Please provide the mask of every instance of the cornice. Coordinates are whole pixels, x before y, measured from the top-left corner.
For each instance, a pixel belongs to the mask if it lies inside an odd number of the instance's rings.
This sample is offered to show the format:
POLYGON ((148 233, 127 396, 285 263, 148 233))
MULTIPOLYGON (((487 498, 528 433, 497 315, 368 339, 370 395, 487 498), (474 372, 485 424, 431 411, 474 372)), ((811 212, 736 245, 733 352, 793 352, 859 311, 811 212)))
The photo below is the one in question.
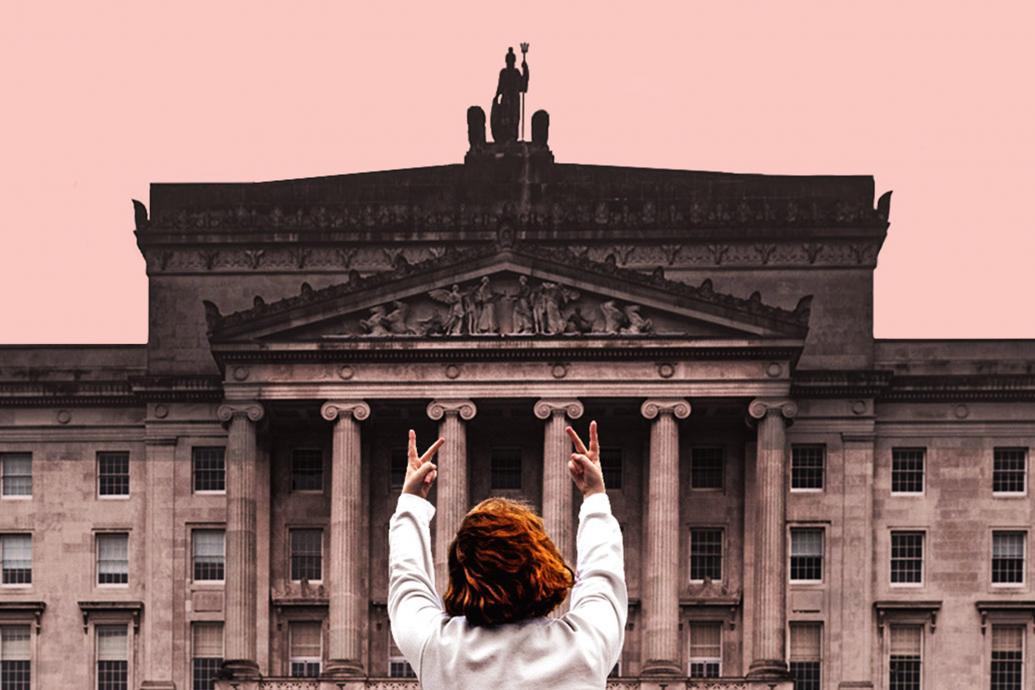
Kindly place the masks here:
POLYGON ((855 397, 867 398, 880 396, 888 387, 892 378, 893 372, 889 370, 803 370, 799 369, 793 373, 791 385, 791 397, 796 398, 832 398, 855 397))
POLYGON ((83 407, 126 406, 141 406, 149 402, 207 402, 223 400, 221 377, 210 375, 177 375, 173 376, 131 376, 127 380, 111 381, 74 381, 0 382, 0 407, 40 407, 63 406, 83 407))
POLYGON ((964 401, 973 402, 1026 402, 1035 401, 1035 375, 1027 374, 991 374, 987 375, 947 375, 925 376, 916 375, 894 376, 891 380, 891 385, 880 395, 880 400, 884 402, 964 401))

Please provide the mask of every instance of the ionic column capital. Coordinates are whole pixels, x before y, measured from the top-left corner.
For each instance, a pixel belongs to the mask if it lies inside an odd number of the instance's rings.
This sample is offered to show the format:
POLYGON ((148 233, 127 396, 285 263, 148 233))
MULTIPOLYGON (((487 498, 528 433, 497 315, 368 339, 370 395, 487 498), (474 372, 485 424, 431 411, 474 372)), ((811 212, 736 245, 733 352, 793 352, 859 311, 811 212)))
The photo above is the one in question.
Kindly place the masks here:
POLYGON ((458 415, 461 419, 466 421, 474 418, 476 414, 477 409, 473 401, 466 399, 438 399, 431 402, 427 407, 427 414, 431 419, 436 421, 440 420, 447 415, 458 415))
POLYGON ((643 402, 640 410, 643 417, 647 419, 654 419, 663 414, 670 414, 679 419, 686 419, 690 414, 692 409, 690 404, 687 400, 680 398, 650 398, 643 402))
POLYGON ((230 422, 236 416, 244 416, 251 422, 256 423, 263 419, 265 412, 264 406, 260 403, 253 401, 228 401, 217 407, 217 418, 224 423, 230 422))
POLYGON ((752 400, 748 407, 749 416, 755 419, 762 419, 771 413, 778 414, 787 419, 793 419, 797 414, 798 410, 798 406, 795 401, 785 398, 757 398, 752 400))
POLYGON ((325 402, 321 407, 321 416, 328 421, 337 421, 339 418, 351 416, 354 420, 361 421, 367 419, 370 415, 371 410, 368 404, 361 400, 337 400, 325 402))
POLYGON ((553 414, 561 414, 566 416, 571 419, 578 419, 584 414, 584 406, 578 399, 540 399, 534 405, 533 411, 536 417, 543 420, 549 419, 553 414))

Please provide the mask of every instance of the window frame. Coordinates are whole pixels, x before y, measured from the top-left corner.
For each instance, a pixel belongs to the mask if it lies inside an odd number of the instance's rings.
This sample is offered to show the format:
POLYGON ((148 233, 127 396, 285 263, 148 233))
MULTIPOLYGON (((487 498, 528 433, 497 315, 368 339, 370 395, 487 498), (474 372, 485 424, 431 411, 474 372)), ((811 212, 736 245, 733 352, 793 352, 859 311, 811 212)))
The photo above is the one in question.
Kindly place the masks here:
POLYGON ((694 585, 702 585, 706 582, 704 578, 698 579, 693 578, 694 536, 694 531, 715 531, 719 532, 720 545, 719 554, 719 560, 720 578, 709 580, 713 583, 723 583, 726 573, 726 548, 725 527, 720 525, 695 525, 689 525, 688 536, 688 550, 689 560, 687 564, 688 578, 690 583, 694 585))
POLYGON ((1029 545, 1030 533, 1026 527, 994 527, 990 529, 989 576, 989 585, 995 590, 1022 590, 1027 588, 1028 583, 1029 553, 1029 545), (1022 534, 1021 582, 995 582, 995 538, 997 534, 1022 534))
POLYGON ((412 666, 398 648, 396 644, 389 625, 385 627, 388 634, 387 657, 386 675, 390 678, 417 678, 416 673, 412 666), (391 673, 393 663, 404 664, 406 669, 410 672, 400 675, 391 673))
POLYGON ((894 527, 888 529, 888 586, 892 588, 898 588, 915 589, 922 588, 926 585, 928 541, 926 528, 902 527, 894 527), (921 538, 920 582, 893 582, 894 536, 898 534, 920 534, 921 538))
POLYGON ((132 491, 132 459, 130 451, 120 450, 99 450, 95 452, 96 495, 98 500, 126 500, 130 499, 132 491), (126 461, 126 486, 127 490, 125 494, 105 494, 101 492, 102 480, 101 464, 102 456, 116 454, 125 455, 126 461))
POLYGON ((828 559, 827 554, 828 542, 825 525, 807 524, 794 524, 788 525, 787 559, 787 581, 789 585, 802 586, 816 586, 825 584, 828 570, 827 565, 828 559), (820 561, 819 565, 820 573, 820 579, 792 579, 793 547, 794 531, 814 531, 820 533, 820 561))
POLYGON ((601 447, 601 470, 605 477, 605 488, 609 491, 622 491, 625 480, 625 454, 623 446, 605 446, 601 447), (613 452, 617 457, 617 467, 608 468, 613 474, 617 474, 618 480, 617 484, 609 483, 606 474, 604 463, 605 452, 613 452))
POLYGON ((298 446, 291 449, 289 480, 289 492, 293 494, 302 494, 317 495, 325 493, 326 489, 326 461, 324 449, 318 446, 298 446), (320 471, 319 475, 320 481, 320 487, 316 489, 309 488, 305 489, 299 489, 295 487, 295 470, 296 454, 301 451, 308 452, 314 452, 320 456, 320 471))
POLYGON ((995 628, 1018 628, 1022 631, 1021 642, 1020 676, 1022 689, 1027 687, 1029 640, 1028 628, 1031 622, 1030 616, 1020 620, 1002 620, 994 619, 989 621, 987 637, 987 652, 985 668, 987 672, 988 687, 992 687, 993 676, 992 672, 995 661, 994 656, 996 650, 994 644, 995 628))
POLYGON ((34 535, 32 532, 20 531, 0 532, 0 570, 3 570, 3 563, 5 562, 3 541, 5 537, 10 537, 27 536, 29 539, 29 582, 4 582, 0 575, 0 588, 15 590, 26 590, 31 589, 34 585, 35 576, 34 569, 35 554, 34 543, 34 535))
POLYGON ((896 446, 891 448, 891 455, 889 467, 889 490, 891 496, 900 497, 922 497, 926 495, 926 488, 928 476, 928 448, 925 446, 896 446), (895 485, 895 457, 896 451, 919 451, 921 454, 921 479, 920 483, 921 487, 919 491, 896 491, 894 487, 895 485))
MULTIPOLYGON (((524 470, 525 468, 523 448, 518 445, 499 445, 489 447, 489 490, 492 492, 520 492, 524 490, 524 470), (497 451, 515 452, 517 459, 517 486, 495 486, 496 472, 496 468, 495 463, 497 451)), ((509 473, 514 468, 506 468, 509 473)))
POLYGON ((197 656, 196 649, 195 626, 210 626, 217 625, 221 626, 221 646, 220 667, 225 659, 226 639, 225 640, 226 628, 225 620, 209 620, 201 619, 189 621, 190 630, 189 653, 188 663, 189 669, 189 684, 190 690, 198 690, 195 684, 196 679, 195 674, 195 661, 201 659, 211 660, 216 657, 201 657, 197 656))
POLYGON ((188 581, 193 585, 206 585, 219 586, 225 584, 226 566, 226 530, 225 526, 208 525, 202 524, 200 525, 188 525, 190 548, 190 557, 188 560, 189 574, 188 581), (223 579, 199 579, 195 577, 196 573, 196 568, 195 561, 196 557, 195 546, 195 535, 199 532, 218 532, 222 533, 223 539, 223 579))
POLYGON ((99 628, 124 628, 126 635, 126 690, 132 690, 135 686, 133 661, 135 641, 135 626, 129 621, 120 616, 102 615, 95 620, 91 618, 90 625, 91 659, 91 689, 100 690, 99 665, 101 661, 99 651, 99 628))
POLYGON ((686 673, 687 677, 696 680, 722 677, 724 666, 723 659, 725 648, 725 622, 719 619, 703 618, 691 618, 688 622, 686 630, 686 673), (701 626, 705 625, 718 627, 719 633, 719 648, 717 657, 693 657, 693 629, 695 625, 701 626), (716 663, 718 667, 716 676, 704 675, 692 676, 693 663, 709 664, 716 663))
MULTIPOLYGON (((826 669, 825 638, 826 627, 824 621, 820 620, 795 620, 788 621, 787 634, 787 646, 786 657, 788 661, 788 671, 790 672, 792 663, 817 663, 819 667, 819 687, 824 688, 824 678, 826 669), (818 659, 814 660, 804 660, 797 662, 792 659, 793 654, 792 647, 792 628, 796 626, 810 626, 818 628, 819 632, 819 646, 818 659)), ((793 681, 793 673, 791 675, 793 681)))
POLYGON ((298 532, 318 532, 320 549, 319 557, 320 571, 321 578, 317 579, 307 579, 306 581, 311 584, 322 584, 325 571, 325 551, 326 553, 325 541, 327 536, 326 531, 322 526, 302 525, 289 525, 287 528, 287 550, 288 560, 287 567, 288 581, 295 583, 300 583, 304 580, 295 578, 294 563, 295 558, 294 545, 294 534, 298 532))
POLYGON ((291 678, 310 678, 319 677, 325 669, 324 661, 325 647, 323 620, 304 620, 300 619, 288 621, 287 626, 287 676, 291 678), (319 657, 296 657, 293 650, 294 638, 294 628, 299 625, 315 625, 319 632, 320 648, 319 657), (317 666, 317 672, 316 676, 305 674, 299 676, 293 675, 293 667, 295 663, 305 664, 307 671, 309 665, 315 662, 317 666))
POLYGON ((394 491, 401 490, 405 482, 405 474, 408 462, 407 453, 407 448, 404 446, 393 446, 388 449, 387 469, 389 492, 394 491), (402 479, 398 484, 394 480, 394 466, 395 459, 400 454, 402 458, 402 479))
POLYGON ((822 493, 826 491, 827 481, 827 447, 825 443, 795 443, 791 445, 791 465, 788 479, 789 483, 789 491, 792 493, 811 494, 822 493), (794 471, 795 449, 816 449, 818 448, 821 454, 819 471, 820 473, 820 487, 795 487, 794 482, 794 471))
POLYGON ((692 491, 713 492, 717 492, 721 493, 725 491, 727 475, 726 471, 727 457, 726 447, 720 444, 699 444, 690 447, 689 480, 689 489, 692 491), (717 486, 696 486, 694 482, 694 457, 697 450, 714 450, 718 451, 719 457, 719 480, 717 486))
POLYGON ((993 497, 998 498, 1022 498, 1028 495, 1029 473, 1029 448, 1021 446, 994 446, 993 451, 992 488, 993 497), (997 491, 995 488, 995 471, 996 454, 1001 451, 1020 451, 1023 455, 1023 481, 1024 489, 1021 491, 997 491))
POLYGON ((12 450, 0 453, 0 500, 9 501, 32 501, 35 489, 35 468, 34 455, 31 450, 23 451, 12 450), (6 493, 6 477, 5 473, 6 463, 10 456, 28 456, 29 464, 29 494, 10 494, 6 493))
MULTIPOLYGON (((37 643, 37 624, 32 620, 18 616, 13 618, 0 618, 0 629, 5 628, 24 628, 28 634, 28 688, 37 688, 36 672, 37 643)), ((0 640, 0 656, 2 656, 2 640, 0 640)), ((23 660, 12 660, 15 661, 25 661, 23 660)))
POLYGON ((130 567, 132 560, 132 555, 130 549, 130 529, 113 529, 95 530, 93 533, 94 559, 94 586, 99 588, 110 589, 125 589, 129 587, 130 573, 130 567), (124 535, 126 542, 126 582, 122 583, 104 583, 100 582, 101 571, 100 552, 100 544, 103 538, 117 536, 124 535))
POLYGON ((926 686, 925 678, 927 665, 927 624, 921 623, 903 621, 901 622, 889 622, 886 629, 886 633, 888 642, 884 645, 883 658, 886 670, 884 679, 887 683, 887 687, 891 688, 891 642, 892 628, 897 627, 913 627, 919 629, 920 633, 920 649, 919 660, 920 664, 919 681, 919 690, 925 690, 926 686))
POLYGON ((217 496, 226 495, 226 474, 227 470, 226 459, 226 445, 191 445, 191 486, 193 495, 213 495, 217 496), (197 457, 196 452, 199 450, 209 450, 212 449, 222 449, 223 475, 223 489, 198 489, 197 476, 197 457))

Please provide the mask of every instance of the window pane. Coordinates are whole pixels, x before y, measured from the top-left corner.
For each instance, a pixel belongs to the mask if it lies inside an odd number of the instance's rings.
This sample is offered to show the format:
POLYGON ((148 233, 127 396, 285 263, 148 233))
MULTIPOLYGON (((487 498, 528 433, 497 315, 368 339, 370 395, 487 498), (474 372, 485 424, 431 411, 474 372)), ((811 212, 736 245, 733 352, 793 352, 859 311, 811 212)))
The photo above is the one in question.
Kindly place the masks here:
POLYGON ((798 661, 819 661, 821 657, 821 625, 817 623, 790 623, 790 659, 798 661))
POLYGON ((824 485, 824 469, 825 447, 821 445, 794 445, 792 449, 792 465, 791 488, 796 489, 822 489, 824 485))
POLYGON ((119 533, 117 534, 96 534, 98 584, 128 584, 128 534, 119 533))
POLYGON ((196 447, 192 448, 193 464, 194 491, 225 491, 225 449, 221 447, 196 447))
POLYGON ((32 496, 32 453, 2 453, 0 457, 0 490, 3 496, 32 496))
POLYGON ((0 661, 31 661, 30 629, 29 625, 5 625, 0 627, 0 661))
POLYGON ((97 642, 97 659, 101 661, 128 661, 127 644, 128 638, 127 627, 123 625, 98 625, 94 628, 97 642))
POLYGON ((689 676, 696 678, 708 678, 719 677, 721 664, 721 649, 722 623, 701 622, 690 624, 690 663, 689 676))
POLYGON ((1027 450, 1022 448, 994 448, 993 491, 1007 493, 1024 493, 1026 489, 1026 464, 1027 450))
POLYGON ((106 496, 124 496, 129 495, 129 452, 99 452, 98 457, 98 485, 99 495, 106 496))
POLYGON ((323 464, 322 451, 318 449, 295 449, 292 454, 292 491, 321 491, 323 487, 323 464))
POLYGON ((992 625, 991 690, 1022 690, 1023 684, 1023 655, 1025 631, 1024 626, 1008 625, 992 625))
POLYGON ((925 450, 921 448, 897 448, 892 450, 892 492, 899 493, 922 493, 924 489, 924 462, 925 450))
POLYGON ((691 455, 691 488, 698 489, 723 489, 723 475, 724 455, 722 447, 693 447, 691 455))
POLYGON ((691 529, 691 553, 690 576, 692 580, 701 580, 710 579, 719 582, 722 578, 722 561, 723 531, 719 529, 691 529))
POLYGON ((289 532, 291 555, 291 579, 295 581, 307 580, 318 581, 322 579, 322 529, 294 529, 289 532))
POLYGON ((15 534, 16 535, 0 535, 0 560, 2 560, 2 584, 32 584, 32 544, 31 535, 15 534))
POLYGON ((0 661, 0 687, 4 690, 31 690, 31 660, 13 661, 0 661))
POLYGON ((290 628, 290 654, 292 658, 304 658, 317 659, 321 657, 322 637, 321 624, 317 622, 303 622, 301 623, 291 623, 290 628))
POLYGON ((605 487, 608 489, 622 489, 622 449, 619 447, 604 447, 600 449, 600 458, 605 487))
POLYGON ((907 626, 890 626, 889 674, 889 690, 920 690, 922 642, 922 626, 909 625, 907 626))
POLYGON ((192 690, 214 690, 214 680, 222 665, 223 659, 223 624, 219 622, 197 622, 192 624, 192 635, 193 641, 192 648, 192 690))
POLYGON ((789 662, 789 669, 792 677, 794 690, 821 690, 821 663, 817 661, 808 662, 796 661, 789 662))
POLYGON ((1018 584, 1024 582, 1025 557, 1024 557, 1026 533, 1018 531, 993 532, 992 583, 1009 584, 1018 584))
POLYGON ((194 530, 192 534, 193 548, 193 580, 224 580, 224 530, 194 530))
POLYGON ((797 581, 822 581, 823 533, 821 529, 807 528, 791 529, 791 550, 790 579, 797 581))
POLYGON ((390 455, 390 487, 394 489, 402 488, 404 482, 407 463, 407 449, 404 447, 391 448, 390 455))
POLYGON ((892 583, 921 583, 923 566, 923 544, 924 534, 920 532, 891 532, 891 549, 890 574, 892 583))
POLYGON ((490 455, 491 471, 491 489, 521 489, 521 448, 493 448, 490 455))
POLYGON ((223 658, 194 658, 192 661, 192 690, 214 690, 215 686, 215 680, 222 666, 223 658))

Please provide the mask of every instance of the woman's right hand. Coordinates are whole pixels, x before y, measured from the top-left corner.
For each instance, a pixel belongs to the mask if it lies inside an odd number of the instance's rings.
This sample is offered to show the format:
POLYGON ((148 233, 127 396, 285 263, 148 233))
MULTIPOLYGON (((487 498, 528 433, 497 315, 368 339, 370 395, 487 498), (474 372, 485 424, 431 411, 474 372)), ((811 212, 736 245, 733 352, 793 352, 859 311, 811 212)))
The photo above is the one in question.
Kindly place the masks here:
POLYGON ((605 491, 603 476, 600 461, 600 452, 596 422, 591 420, 589 429, 590 441, 588 449, 572 427, 568 426, 565 430, 573 442, 576 452, 571 454, 568 465, 573 481, 581 492, 584 498, 595 493, 600 493, 605 491))

